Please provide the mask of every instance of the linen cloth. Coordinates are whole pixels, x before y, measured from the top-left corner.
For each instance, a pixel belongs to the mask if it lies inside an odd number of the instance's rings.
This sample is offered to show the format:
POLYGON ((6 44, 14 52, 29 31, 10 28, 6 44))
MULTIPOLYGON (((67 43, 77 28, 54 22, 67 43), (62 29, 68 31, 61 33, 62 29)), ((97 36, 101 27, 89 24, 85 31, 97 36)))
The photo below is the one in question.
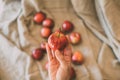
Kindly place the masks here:
POLYGON ((1 0, 0 3, 0 80, 49 80, 48 73, 45 69, 45 64, 47 61, 47 53, 41 61, 36 61, 31 58, 31 51, 35 48, 39 47, 39 46, 42 41, 46 41, 46 39, 43 39, 40 35, 40 30, 42 26, 34 23, 33 18, 36 12, 42 11, 46 13, 47 17, 51 18, 55 21, 55 25, 53 29, 53 31, 54 31, 60 27, 61 27, 64 20, 68 20, 72 22, 73 23, 75 28, 74 31, 80 33, 82 38, 82 42, 78 45, 77 46, 71 45, 73 50, 73 52, 77 50, 81 51, 84 57, 85 57, 85 61, 83 65, 77 65, 79 66, 72 65, 74 68, 76 72, 77 76, 76 75, 76 80, 120 80, 120 42, 120 26, 119 22, 120 20, 119 16, 120 10, 119 5, 120 7, 120 1, 118 0, 1 0))

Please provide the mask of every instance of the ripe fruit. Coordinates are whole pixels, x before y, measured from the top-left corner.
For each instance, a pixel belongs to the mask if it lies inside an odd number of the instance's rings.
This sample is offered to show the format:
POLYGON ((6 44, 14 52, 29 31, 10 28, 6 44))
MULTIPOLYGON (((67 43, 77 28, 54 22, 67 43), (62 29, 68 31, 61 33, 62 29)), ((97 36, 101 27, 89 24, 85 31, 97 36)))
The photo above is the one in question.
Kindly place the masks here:
POLYGON ((81 38, 80 34, 76 32, 72 32, 69 37, 70 41, 72 44, 76 44, 80 42, 81 38))
POLYGON ((48 39, 48 43, 50 48, 54 50, 58 49, 61 50, 62 49, 67 45, 68 41, 66 37, 62 32, 58 31, 54 32, 56 33, 51 34, 49 38, 48 39))
POLYGON ((37 60, 41 59, 43 55, 43 51, 39 48, 38 48, 32 51, 32 57, 36 60, 37 60))
POLYGON ((70 74, 70 80, 74 79, 76 76, 75 71, 73 67, 71 67, 70 74))
POLYGON ((62 24, 62 29, 65 33, 65 31, 68 32, 72 30, 73 28, 73 24, 69 21, 64 21, 63 26, 62 24))
POLYGON ((49 64, 50 63, 46 62, 45 67, 46 70, 48 70, 49 64))
POLYGON ((48 38, 51 33, 51 30, 49 28, 45 27, 41 29, 41 36, 45 38, 48 38))
POLYGON ((52 28, 54 24, 52 19, 48 18, 44 20, 42 24, 44 27, 52 28))
POLYGON ((34 21, 39 24, 43 22, 43 21, 46 17, 44 13, 42 12, 38 12, 40 13, 36 13, 34 17, 34 21))
POLYGON ((82 53, 78 51, 74 52, 74 53, 72 57, 72 62, 75 64, 82 64, 84 60, 82 53))
POLYGON ((42 50, 46 51, 46 42, 41 42, 40 47, 42 50))

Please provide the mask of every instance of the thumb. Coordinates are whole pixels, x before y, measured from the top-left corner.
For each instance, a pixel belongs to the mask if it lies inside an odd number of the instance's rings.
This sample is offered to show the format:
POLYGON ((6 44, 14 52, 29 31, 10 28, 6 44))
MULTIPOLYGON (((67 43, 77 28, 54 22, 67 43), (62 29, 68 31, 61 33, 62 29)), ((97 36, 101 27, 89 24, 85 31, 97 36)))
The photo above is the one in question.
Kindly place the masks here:
POLYGON ((56 50, 55 53, 56 59, 61 63, 59 64, 64 65, 65 63, 64 58, 62 54, 59 50, 56 50))

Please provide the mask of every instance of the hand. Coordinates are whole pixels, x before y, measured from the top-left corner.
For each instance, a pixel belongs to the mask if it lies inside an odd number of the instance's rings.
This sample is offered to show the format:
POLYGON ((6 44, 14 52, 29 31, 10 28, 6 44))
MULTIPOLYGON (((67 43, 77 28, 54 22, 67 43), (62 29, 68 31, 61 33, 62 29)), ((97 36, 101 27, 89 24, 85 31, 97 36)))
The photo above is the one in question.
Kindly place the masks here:
POLYGON ((71 62, 71 57, 72 51, 70 46, 67 46, 63 51, 63 53, 62 53, 58 50, 55 51, 55 52, 49 48, 51 47, 48 46, 48 44, 46 44, 46 48, 48 56, 49 68, 48 69, 50 80, 70 80, 70 76, 71 62))

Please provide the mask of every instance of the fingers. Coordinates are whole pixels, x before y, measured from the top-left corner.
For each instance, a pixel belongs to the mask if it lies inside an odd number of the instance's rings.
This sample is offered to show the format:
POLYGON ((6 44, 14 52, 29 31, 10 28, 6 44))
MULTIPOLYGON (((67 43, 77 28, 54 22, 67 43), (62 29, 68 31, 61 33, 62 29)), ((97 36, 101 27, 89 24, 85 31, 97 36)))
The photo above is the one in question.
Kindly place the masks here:
POLYGON ((72 49, 70 45, 68 45, 64 50, 64 54, 65 58, 66 56, 70 58, 71 58, 72 54, 72 49))
POLYGON ((46 45, 46 49, 48 56, 48 61, 51 61, 53 57, 52 54, 51 50, 48 45, 47 43, 46 45))
POLYGON ((60 63, 61 65, 65 65, 64 56, 62 54, 59 50, 56 50, 55 53, 56 58, 60 63))
POLYGON ((64 57, 65 61, 69 64, 71 64, 72 52, 71 46, 67 46, 64 50, 64 57))
POLYGON ((55 57, 55 51, 51 50, 52 52, 52 56, 55 57))

